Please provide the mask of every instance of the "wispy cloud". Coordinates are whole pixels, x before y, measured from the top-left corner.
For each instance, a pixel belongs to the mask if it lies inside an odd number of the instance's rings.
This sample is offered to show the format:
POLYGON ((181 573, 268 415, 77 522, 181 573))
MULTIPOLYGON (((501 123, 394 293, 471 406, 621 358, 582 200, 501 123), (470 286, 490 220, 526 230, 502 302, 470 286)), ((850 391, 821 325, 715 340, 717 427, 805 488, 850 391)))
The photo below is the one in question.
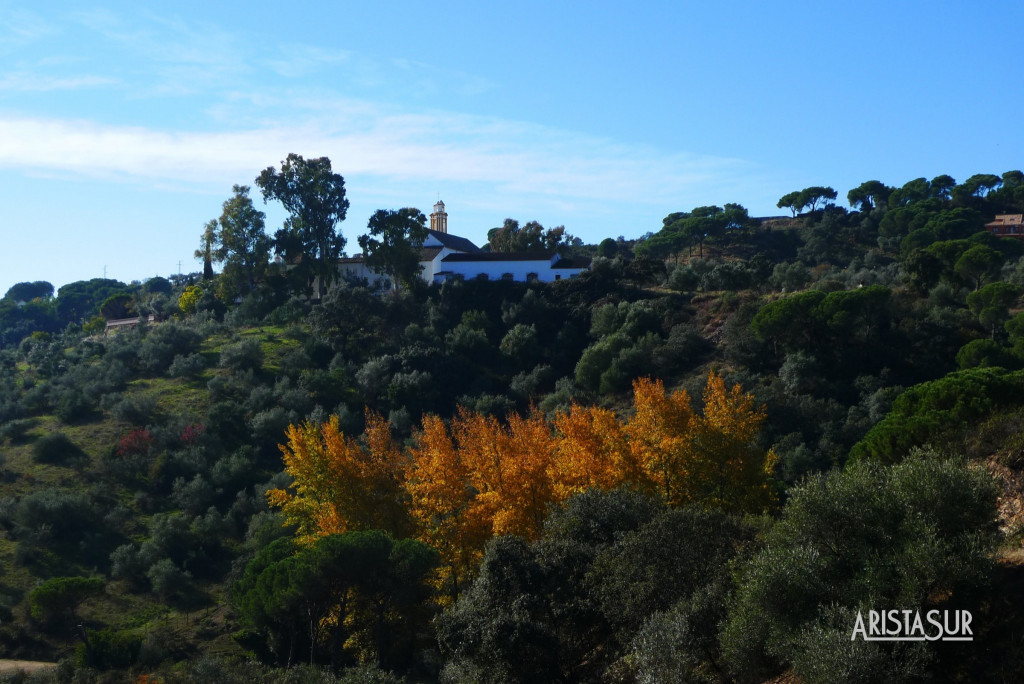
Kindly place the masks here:
POLYGON ((39 15, 26 10, 0 7, 0 48, 7 48, 21 46, 55 34, 58 30, 55 24, 39 15))
POLYGON ((47 170, 135 182, 167 182, 222 186, 247 178, 291 152, 312 156, 329 156, 341 173, 388 181, 483 184, 499 195, 526 195, 573 201, 614 201, 616 196, 633 202, 659 203, 677 195, 681 186, 724 184, 730 176, 751 170, 741 160, 660 153, 653 149, 628 147, 609 141, 525 123, 447 113, 391 115, 375 113, 373 106, 357 105, 327 121, 311 119, 300 125, 277 125, 232 132, 168 131, 58 119, 0 117, 0 166, 28 170, 47 170))
POLYGON ((90 75, 77 75, 57 76, 26 71, 20 71, 11 73, 0 75, 0 91, 40 92, 62 90, 73 90, 111 85, 117 83, 117 80, 109 77, 90 75))
POLYGON ((289 44, 280 47, 281 57, 266 60, 267 65, 276 73, 287 78, 295 78, 307 76, 322 69, 349 63, 353 60, 352 52, 345 50, 333 50, 313 46, 289 44))
POLYGON ((216 93, 217 89, 233 84, 251 71, 247 59, 247 51, 238 35, 213 25, 185 21, 179 18, 150 14, 127 16, 102 8, 73 13, 67 18, 70 29, 92 39, 99 39, 106 49, 113 50, 123 56, 117 68, 118 72, 135 80, 134 97, 149 95, 191 95, 201 93, 216 93))

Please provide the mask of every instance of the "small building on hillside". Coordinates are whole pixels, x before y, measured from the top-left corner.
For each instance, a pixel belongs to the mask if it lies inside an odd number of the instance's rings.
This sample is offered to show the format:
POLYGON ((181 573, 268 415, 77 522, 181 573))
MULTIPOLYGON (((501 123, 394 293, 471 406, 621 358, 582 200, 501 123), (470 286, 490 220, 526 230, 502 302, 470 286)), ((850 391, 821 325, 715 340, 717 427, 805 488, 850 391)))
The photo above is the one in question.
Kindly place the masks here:
POLYGON ((1024 214, 1010 214, 1008 215, 997 215, 992 222, 985 224, 985 228, 997 237, 1010 237, 1024 240, 1024 214))
MULTIPOLYGON (((550 282, 575 276, 589 268, 590 259, 565 257, 550 251, 504 253, 483 251, 469 240, 448 233, 448 216, 443 202, 438 201, 430 218, 430 228, 421 248, 420 256, 421 278, 428 283, 438 283, 453 279, 476 279, 550 282)), ((367 280, 371 285, 387 283, 388 277, 368 268, 362 255, 338 260, 342 276, 367 280)))

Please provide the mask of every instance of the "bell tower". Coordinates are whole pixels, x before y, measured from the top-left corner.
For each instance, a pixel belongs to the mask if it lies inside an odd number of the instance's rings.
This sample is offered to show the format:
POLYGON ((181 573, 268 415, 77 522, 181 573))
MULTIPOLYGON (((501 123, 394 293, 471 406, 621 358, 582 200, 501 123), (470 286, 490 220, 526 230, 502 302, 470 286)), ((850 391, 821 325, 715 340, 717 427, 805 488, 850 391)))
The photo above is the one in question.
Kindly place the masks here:
POLYGON ((448 216, 445 210, 444 202, 439 200, 433 207, 433 212, 430 216, 430 229, 439 232, 447 234, 447 220, 448 216))

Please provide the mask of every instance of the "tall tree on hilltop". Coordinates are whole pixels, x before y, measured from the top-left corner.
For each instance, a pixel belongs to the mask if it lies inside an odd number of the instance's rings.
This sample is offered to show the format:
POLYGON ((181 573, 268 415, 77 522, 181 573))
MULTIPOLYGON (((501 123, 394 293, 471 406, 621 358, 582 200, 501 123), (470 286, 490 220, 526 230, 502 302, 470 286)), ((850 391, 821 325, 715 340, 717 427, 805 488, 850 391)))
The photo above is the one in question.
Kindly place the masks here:
POLYGON ((877 206, 887 204, 890 195, 893 189, 876 180, 870 180, 863 183, 859 186, 849 191, 847 197, 849 205, 857 208, 862 212, 869 212, 877 206))
POLYGON ((265 213, 256 210, 249 196, 249 186, 234 185, 233 190, 234 195, 223 204, 223 212, 219 220, 220 229, 216 248, 213 253, 215 260, 225 263, 224 274, 230 282, 230 288, 237 293, 253 289, 266 270, 272 241, 265 231, 265 213))
POLYGON ((203 259, 203 279, 208 280, 212 278, 214 274, 213 268, 214 252, 216 248, 218 239, 217 230, 217 220, 211 220, 206 223, 201 238, 200 248, 194 252, 195 259, 203 259))
POLYGON ((333 173, 330 160, 326 157, 307 160, 300 155, 292 153, 282 162, 280 172, 272 166, 260 173, 255 182, 261 190, 264 200, 279 200, 290 214, 283 229, 275 234, 279 253, 287 253, 296 248, 301 249, 301 267, 308 275, 319 277, 318 294, 324 293, 326 284, 333 281, 337 274, 336 262, 345 245, 345 239, 336 229, 338 223, 344 220, 349 206, 345 191, 344 180, 340 174, 333 173))
POLYGON ((366 265, 374 270, 388 275, 396 287, 411 285, 419 273, 420 248, 427 235, 426 216, 416 208, 403 208, 396 211, 386 210, 378 210, 370 218, 368 224, 369 233, 358 238, 359 245, 364 251, 366 265))

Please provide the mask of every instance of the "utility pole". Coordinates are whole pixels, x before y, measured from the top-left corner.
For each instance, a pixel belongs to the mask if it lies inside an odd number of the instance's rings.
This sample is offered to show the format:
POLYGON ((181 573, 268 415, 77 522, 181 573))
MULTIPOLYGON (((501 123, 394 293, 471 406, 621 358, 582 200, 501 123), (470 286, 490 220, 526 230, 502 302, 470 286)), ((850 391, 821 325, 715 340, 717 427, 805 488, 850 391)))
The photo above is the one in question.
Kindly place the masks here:
POLYGON ((106 279, 107 277, 107 265, 104 265, 103 268, 103 278, 106 279))

